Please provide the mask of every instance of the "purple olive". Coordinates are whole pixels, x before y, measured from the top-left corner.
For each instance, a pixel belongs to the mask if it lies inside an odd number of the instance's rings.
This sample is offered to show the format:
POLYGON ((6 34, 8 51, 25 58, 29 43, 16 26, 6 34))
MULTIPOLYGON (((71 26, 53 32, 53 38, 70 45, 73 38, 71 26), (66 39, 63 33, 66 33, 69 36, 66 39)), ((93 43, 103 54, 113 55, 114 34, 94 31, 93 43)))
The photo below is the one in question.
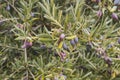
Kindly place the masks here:
POLYGON ((97 16, 100 17, 102 16, 102 11, 100 9, 97 13, 97 16))
POLYGON ((65 34, 62 33, 60 36, 60 38, 62 41, 65 37, 65 34))
POLYGON ((66 44, 64 42, 63 45, 62 44, 63 49, 67 50, 68 48, 66 44))
POLYGON ((69 52, 70 51, 68 47, 64 42, 62 46, 63 48, 63 49, 68 51, 69 52))
POLYGON ((65 34, 62 33, 59 38, 58 42, 58 46, 62 40, 63 42, 64 37, 65 39, 65 34))
POLYGON ((116 13, 112 13, 111 17, 116 20, 118 20, 118 17, 116 13))
POLYGON ((8 5, 6 8, 6 10, 10 11, 8 10, 10 10, 10 6, 8 5))
POLYGON ((118 43, 120 44, 120 36, 118 39, 118 43))
POLYGON ((73 47, 75 45, 75 41, 73 40, 71 40, 70 43, 73 47))
POLYGON ((24 43, 22 47, 23 48, 27 48, 32 46, 32 42, 26 41, 24 41, 24 43))
POLYGON ((114 5, 120 5, 120 0, 114 0, 114 5))
POLYGON ((74 41, 77 45, 78 41, 78 37, 75 37, 74 40, 74 41))

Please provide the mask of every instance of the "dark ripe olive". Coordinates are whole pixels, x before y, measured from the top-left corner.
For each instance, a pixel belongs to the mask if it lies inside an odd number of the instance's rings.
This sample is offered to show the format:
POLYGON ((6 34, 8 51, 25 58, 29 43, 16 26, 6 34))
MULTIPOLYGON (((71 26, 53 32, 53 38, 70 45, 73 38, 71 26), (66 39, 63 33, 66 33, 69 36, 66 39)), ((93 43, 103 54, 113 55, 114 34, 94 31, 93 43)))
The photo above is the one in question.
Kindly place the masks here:
POLYGON ((73 47, 75 45, 75 41, 73 40, 71 40, 70 43, 73 47))
POLYGON ((69 48, 68 47, 64 42, 62 46, 63 48, 63 49, 68 51, 69 53, 69 48))
POLYGON ((67 50, 68 48, 66 44, 64 42, 63 45, 62 44, 63 49, 67 50))
POLYGON ((74 40, 74 41, 77 45, 78 41, 78 37, 75 37, 74 40))
POLYGON ((90 44, 87 44, 86 47, 86 51, 89 52, 91 51, 92 47, 90 44))

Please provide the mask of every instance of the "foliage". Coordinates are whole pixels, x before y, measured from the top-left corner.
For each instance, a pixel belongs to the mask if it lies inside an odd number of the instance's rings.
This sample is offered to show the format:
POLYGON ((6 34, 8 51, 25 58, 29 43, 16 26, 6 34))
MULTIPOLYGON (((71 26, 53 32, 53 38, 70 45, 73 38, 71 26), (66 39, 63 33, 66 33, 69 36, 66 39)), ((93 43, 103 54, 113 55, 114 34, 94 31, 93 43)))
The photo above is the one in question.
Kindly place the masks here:
POLYGON ((5 80, 63 80, 119 80, 120 78, 120 27, 119 29, 120 24, 119 17, 120 14, 119 5, 114 4, 112 0, 0 0, 0 64, 1 62, 0 69, 0 79, 5 80))

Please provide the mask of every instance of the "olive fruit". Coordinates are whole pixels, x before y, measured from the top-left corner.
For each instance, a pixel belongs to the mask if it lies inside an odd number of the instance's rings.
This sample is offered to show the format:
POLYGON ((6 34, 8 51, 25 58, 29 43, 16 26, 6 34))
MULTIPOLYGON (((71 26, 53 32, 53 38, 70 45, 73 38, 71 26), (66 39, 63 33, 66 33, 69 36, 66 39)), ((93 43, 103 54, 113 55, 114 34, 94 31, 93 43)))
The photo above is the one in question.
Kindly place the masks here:
POLYGON ((70 42, 70 43, 73 47, 75 45, 75 41, 72 39, 70 42))
POLYGON ((64 42, 62 46, 63 48, 63 49, 68 51, 69 53, 69 48, 68 47, 64 42))
POLYGON ((118 43, 120 44, 120 36, 118 39, 118 43))
POLYGON ((27 48, 32 46, 32 42, 26 41, 24 41, 24 43, 22 47, 23 48, 27 48))
POLYGON ((75 37, 74 40, 74 41, 77 45, 78 41, 78 37, 75 37))
POLYGON ((62 44, 63 49, 67 50, 68 48, 66 44, 64 42, 63 45, 62 44))
POLYGON ((65 38, 65 34, 62 33, 60 36, 60 40, 63 40, 65 38))
POLYGON ((97 12, 97 16, 100 17, 102 16, 102 11, 100 10, 98 11, 97 12))
POLYGON ((112 13, 111 17, 116 20, 118 20, 118 17, 116 13, 112 13))

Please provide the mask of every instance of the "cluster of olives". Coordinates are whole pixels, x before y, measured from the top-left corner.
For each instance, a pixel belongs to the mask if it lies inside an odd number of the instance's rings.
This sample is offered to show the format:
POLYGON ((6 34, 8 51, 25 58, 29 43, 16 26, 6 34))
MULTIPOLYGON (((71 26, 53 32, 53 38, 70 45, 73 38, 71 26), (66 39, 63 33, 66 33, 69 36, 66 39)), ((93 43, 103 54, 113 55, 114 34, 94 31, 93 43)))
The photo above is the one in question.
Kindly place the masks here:
MULTIPOLYGON (((73 38, 75 39, 70 40, 70 44, 72 45, 73 48, 78 42, 78 37, 73 38)), ((65 35, 64 34, 61 34, 59 39, 58 42, 58 46, 62 40, 63 42, 63 40, 65 37, 65 35)), ((67 43, 63 43, 62 45, 63 49, 69 51, 69 49, 67 45, 65 44, 67 43)))
MULTIPOLYGON (((76 37, 70 41, 70 43, 72 46, 73 48, 78 42, 78 37, 76 37)), ((62 46, 64 50, 70 51, 69 50, 68 46, 64 43, 63 42, 63 46, 62 46)))
MULTIPOLYGON (((62 44, 62 48, 67 51, 70 52, 69 48, 66 44, 64 41, 63 43, 64 38, 65 38, 65 34, 61 34, 58 41, 58 47, 61 43, 62 42, 63 42, 62 44)), ((78 37, 74 36, 76 37, 72 38, 72 40, 70 40, 70 43, 72 47, 76 47, 74 46, 77 45, 78 41, 78 37)), ((66 56, 66 53, 63 51, 61 51, 59 56, 61 57, 61 60, 64 60, 66 56)))

